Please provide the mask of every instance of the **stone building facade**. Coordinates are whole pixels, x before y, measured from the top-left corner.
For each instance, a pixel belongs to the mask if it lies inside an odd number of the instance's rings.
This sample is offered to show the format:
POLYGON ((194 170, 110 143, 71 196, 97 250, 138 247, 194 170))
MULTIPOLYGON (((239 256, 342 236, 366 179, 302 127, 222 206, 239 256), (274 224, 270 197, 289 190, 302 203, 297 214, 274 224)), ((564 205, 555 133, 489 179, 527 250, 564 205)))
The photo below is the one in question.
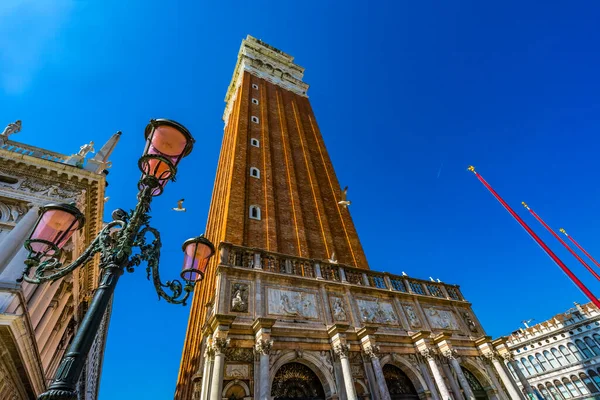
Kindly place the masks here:
MULTIPOLYGON (((515 331, 507 338, 506 343, 521 374, 525 376, 531 386, 545 399, 551 400, 574 399, 600 399, 600 313, 597 307, 591 303, 583 305, 575 303, 575 307, 535 325, 515 331)), ((517 371, 510 365, 511 373, 517 378, 517 371)))
POLYGON ((399 399, 519 399, 524 398, 501 356, 510 354, 503 340, 493 341, 487 335, 457 285, 429 281, 370 270, 347 206, 339 203, 344 197, 306 94, 309 86, 302 81, 304 69, 293 62, 294 58, 250 36, 243 40, 233 78, 226 97, 225 130, 205 235, 218 246, 218 253, 210 262, 203 281, 196 284, 175 396, 178 400, 265 399, 399 399))
MULTIPOLYGON (((68 262, 79 256, 102 227, 107 168, 111 166, 107 159, 120 137, 116 134, 95 156, 85 159, 92 145, 83 146, 79 153, 67 156, 13 141, 9 134, 18 131, 12 123, 0 137, 0 399, 27 400, 35 398, 44 391, 53 377, 61 357, 76 331, 98 282, 99 274, 97 260, 52 283, 37 285, 16 282, 22 273, 27 252, 22 246, 36 223, 40 207, 47 204, 74 202, 85 215, 86 221, 84 228, 76 233, 65 248, 64 261, 68 262)), ((105 316, 104 327, 97 336, 78 386, 81 400, 93 400, 97 398, 100 373, 109 313, 105 316)))

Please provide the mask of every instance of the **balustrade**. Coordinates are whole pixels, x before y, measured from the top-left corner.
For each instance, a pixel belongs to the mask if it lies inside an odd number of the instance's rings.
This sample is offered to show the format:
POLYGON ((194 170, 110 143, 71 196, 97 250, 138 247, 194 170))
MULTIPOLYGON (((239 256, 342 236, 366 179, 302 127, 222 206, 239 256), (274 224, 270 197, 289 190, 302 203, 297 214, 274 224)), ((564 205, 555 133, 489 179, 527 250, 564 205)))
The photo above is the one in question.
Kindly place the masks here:
POLYGON ((263 271, 279 274, 293 275, 306 278, 321 279, 327 281, 339 282, 399 292, 457 300, 463 299, 457 286, 432 283, 389 274, 360 269, 339 264, 332 264, 325 261, 317 261, 310 259, 290 256, 282 254, 223 243, 226 255, 224 264, 229 266, 253 269, 262 268, 263 271), (320 276, 317 275, 317 263, 320 270, 320 276))
POLYGON ((50 161, 57 162, 65 162, 68 157, 64 155, 46 150, 24 144, 20 143, 13 142, 9 140, 3 143, 0 140, 0 149, 12 152, 19 154, 30 156, 43 159, 50 161))

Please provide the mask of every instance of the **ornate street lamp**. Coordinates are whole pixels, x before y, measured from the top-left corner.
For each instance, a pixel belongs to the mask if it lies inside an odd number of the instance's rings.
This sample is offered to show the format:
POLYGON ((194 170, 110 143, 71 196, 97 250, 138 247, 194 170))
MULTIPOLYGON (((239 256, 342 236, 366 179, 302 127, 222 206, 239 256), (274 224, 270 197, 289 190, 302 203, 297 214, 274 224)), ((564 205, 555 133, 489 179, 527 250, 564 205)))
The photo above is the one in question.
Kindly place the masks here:
POLYGON ((174 121, 163 119, 150 121, 145 131, 146 143, 144 153, 138 162, 142 175, 138 185, 138 202, 134 210, 129 213, 119 208, 112 213, 113 220, 105 226, 81 255, 69 265, 62 265, 61 258, 62 248, 76 231, 82 228, 85 222, 84 215, 72 204, 51 204, 41 208, 38 220, 25 246, 29 253, 22 279, 35 284, 57 280, 90 261, 96 253, 100 253, 101 280, 77 332, 58 367, 54 378, 47 391, 39 396, 37 400, 77 400, 76 385, 106 309, 118 280, 125 270, 131 272, 144 261, 147 265, 147 277, 151 277, 158 295, 170 303, 185 304, 193 289, 195 282, 202 280, 209 260, 215 253, 213 244, 202 235, 183 242, 184 261, 181 274, 184 284, 178 280, 162 282, 159 275, 159 261, 161 245, 160 233, 149 225, 150 220, 149 211, 152 198, 161 194, 168 181, 175 181, 176 169, 181 159, 191 152, 194 140, 186 128, 174 121), (147 235, 152 236, 152 242, 147 242, 147 235))

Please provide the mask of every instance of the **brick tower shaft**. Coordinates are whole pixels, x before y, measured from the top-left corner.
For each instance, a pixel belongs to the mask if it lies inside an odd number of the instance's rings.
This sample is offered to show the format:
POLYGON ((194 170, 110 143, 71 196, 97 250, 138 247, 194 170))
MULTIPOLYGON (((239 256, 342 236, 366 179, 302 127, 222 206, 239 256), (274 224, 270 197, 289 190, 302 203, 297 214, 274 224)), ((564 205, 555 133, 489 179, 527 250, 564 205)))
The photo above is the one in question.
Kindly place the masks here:
MULTIPOLYGON (((368 270, 368 264, 348 209, 338 203, 342 198, 342 192, 306 93, 309 86, 302 81, 304 69, 293 63, 293 57, 249 36, 242 44, 234 74, 225 100, 227 104, 223 118, 226 124, 207 224, 206 235, 216 245, 222 242, 299 257, 320 260, 335 258, 339 263, 368 270)), ((175 399, 191 399, 193 376, 197 373, 207 309, 215 295, 215 273, 219 257, 213 257, 202 282, 196 286, 186 337, 175 399)))

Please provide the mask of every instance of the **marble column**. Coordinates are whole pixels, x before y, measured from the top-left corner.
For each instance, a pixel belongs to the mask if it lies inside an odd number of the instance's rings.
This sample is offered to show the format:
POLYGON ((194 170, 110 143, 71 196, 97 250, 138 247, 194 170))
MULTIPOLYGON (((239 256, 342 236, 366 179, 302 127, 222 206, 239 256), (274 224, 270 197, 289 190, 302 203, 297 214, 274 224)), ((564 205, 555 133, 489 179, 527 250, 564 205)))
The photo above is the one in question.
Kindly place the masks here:
MULTIPOLYGON (((2 273, 7 267, 10 261, 23 245, 25 241, 29 236, 38 218, 39 207, 34 206, 18 221, 16 225, 2 241, 2 252, 0 252, 0 273, 2 273)), ((23 265, 20 266, 22 271, 23 265)))
POLYGON ((530 398, 535 399, 536 397, 535 393, 532 387, 514 359, 514 357, 509 353, 502 355, 512 367, 520 381, 525 391, 530 398))
POLYGON ((435 360, 435 356, 433 351, 429 349, 421 350, 421 355, 426 359, 428 364, 430 368, 442 400, 447 400, 451 399, 449 391, 446 385, 435 360))
POLYGON ((453 394, 455 399, 465 400, 459 385, 452 372, 448 363, 444 360, 440 360, 441 367, 450 385, 450 388, 453 394))
POLYGON ((212 369, 212 365, 214 362, 214 351, 211 346, 207 344, 206 349, 204 353, 204 363, 202 381, 200 400, 208 400, 210 384, 211 384, 212 369))
POLYGON ((334 346, 334 350, 335 354, 339 357, 342 369, 344 384, 346 390, 347 400, 357 400, 357 397, 351 372, 350 364, 348 359, 348 355, 349 347, 344 344, 338 344, 334 346))
POLYGON ((270 400, 270 385, 269 367, 270 361, 269 357, 270 351, 272 347, 272 340, 257 339, 255 346, 255 350, 260 357, 260 362, 259 369, 260 373, 259 382, 259 400, 270 400))
POLYGON ((469 400, 475 400, 475 397, 469 384, 456 357, 455 351, 449 350, 444 352, 444 356, 448 359, 456 374, 461 387, 465 396, 469 400))
POLYGON ((508 375, 499 359, 497 354, 492 353, 486 356, 490 359, 501 380, 508 392, 510 399, 519 399, 519 400, 523 398, 519 388, 513 385, 513 381, 508 375))
POLYGON ((378 387, 373 369, 372 363, 368 362, 365 357, 363 360, 363 365, 366 375, 367 381, 371 395, 371 400, 381 400, 380 394, 378 388, 378 387))
POLYGON ((223 381, 225 361, 225 354, 224 352, 229 343, 229 339, 214 338, 211 345, 214 355, 213 373, 212 374, 210 389, 210 400, 222 400, 223 381))
POLYGON ((432 400, 440 400, 438 393, 432 380, 431 374, 429 372, 425 363, 423 362, 421 357, 416 354, 414 359, 422 375, 426 382, 428 389, 431 393, 432 400))
POLYGON ((370 358, 372 363, 375 376, 380 395, 382 400, 391 400, 388 388, 384 377, 383 372, 378 356, 379 351, 378 346, 366 346, 364 349, 366 355, 370 358))

